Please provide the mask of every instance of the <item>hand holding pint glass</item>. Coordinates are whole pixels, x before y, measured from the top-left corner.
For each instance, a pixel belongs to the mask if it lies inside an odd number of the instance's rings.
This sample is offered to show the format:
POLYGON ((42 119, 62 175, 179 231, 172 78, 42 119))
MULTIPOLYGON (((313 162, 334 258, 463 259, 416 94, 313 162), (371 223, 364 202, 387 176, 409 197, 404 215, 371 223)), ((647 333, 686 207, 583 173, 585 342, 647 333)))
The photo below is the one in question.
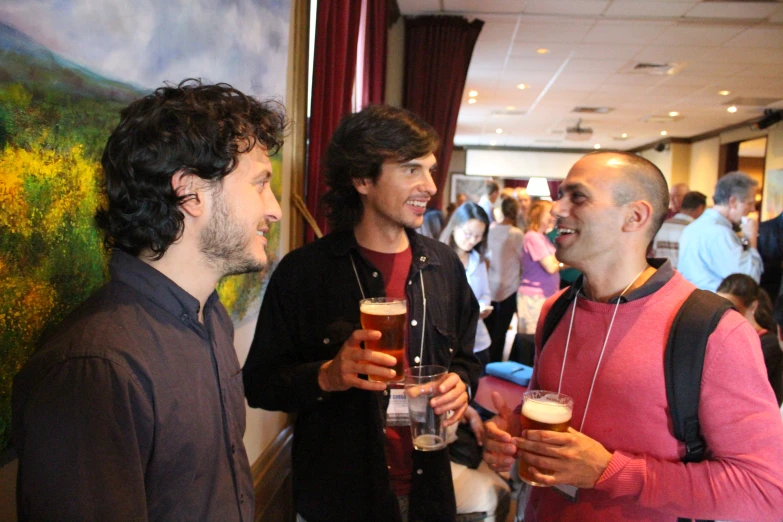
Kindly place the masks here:
MULTIPOLYGON (((524 393, 520 420, 522 430, 542 430, 560 432, 568 432, 573 408, 573 399, 561 393, 542 390, 534 390, 524 393)), ((520 457, 519 464, 519 474, 521 479, 534 486, 545 486, 545 484, 537 483, 528 470, 529 464, 520 457)), ((551 470, 542 470, 541 474, 552 474, 551 470)))
POLYGON ((403 380, 404 360, 406 344, 407 306, 405 299, 400 299, 381 297, 360 300, 360 313, 362 328, 366 330, 376 330, 381 332, 381 339, 365 341, 365 349, 376 351, 395 357, 397 362, 390 368, 397 373, 394 377, 390 379, 372 375, 368 375, 368 380, 376 382, 399 382, 403 380))

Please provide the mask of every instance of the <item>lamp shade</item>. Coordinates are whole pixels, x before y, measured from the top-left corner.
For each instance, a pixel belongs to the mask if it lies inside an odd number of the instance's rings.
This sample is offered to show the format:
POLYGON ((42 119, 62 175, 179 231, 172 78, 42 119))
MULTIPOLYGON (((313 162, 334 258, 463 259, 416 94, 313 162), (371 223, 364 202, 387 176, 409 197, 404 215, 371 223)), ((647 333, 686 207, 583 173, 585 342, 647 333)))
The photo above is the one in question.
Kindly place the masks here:
POLYGON ((549 197, 551 196, 548 183, 546 178, 540 177, 531 177, 526 188, 528 195, 532 197, 549 197))

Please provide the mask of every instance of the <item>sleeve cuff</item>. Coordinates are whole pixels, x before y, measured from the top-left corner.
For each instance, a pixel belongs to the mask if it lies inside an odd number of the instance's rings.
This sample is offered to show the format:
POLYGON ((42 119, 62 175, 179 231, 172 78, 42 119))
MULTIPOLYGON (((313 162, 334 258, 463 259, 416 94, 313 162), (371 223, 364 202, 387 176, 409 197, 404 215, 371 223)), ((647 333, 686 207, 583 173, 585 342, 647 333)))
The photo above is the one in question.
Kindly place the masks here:
POLYGON ((595 486, 595 490, 607 492, 612 498, 627 496, 638 496, 641 492, 643 486, 646 473, 646 461, 642 458, 633 456, 620 451, 615 451, 609 464, 599 479, 595 486))
POLYGON ((300 391, 299 395, 302 403, 306 406, 311 406, 319 404, 330 396, 330 392, 325 391, 320 387, 318 379, 320 370, 325 361, 316 361, 318 362, 308 363, 306 369, 302 372, 298 381, 297 389, 300 391))

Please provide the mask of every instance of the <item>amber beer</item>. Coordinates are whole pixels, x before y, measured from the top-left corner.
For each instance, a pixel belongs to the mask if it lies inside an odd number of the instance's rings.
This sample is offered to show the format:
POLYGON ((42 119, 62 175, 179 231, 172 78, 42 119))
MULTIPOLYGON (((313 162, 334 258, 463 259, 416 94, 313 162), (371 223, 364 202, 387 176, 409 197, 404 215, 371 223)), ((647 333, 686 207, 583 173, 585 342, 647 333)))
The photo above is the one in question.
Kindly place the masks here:
MULTIPOLYGON (((521 425, 523 430, 545 430, 559 432, 564 432, 568 430, 572 414, 573 401, 569 396, 555 392, 540 390, 534 390, 525 393, 521 413, 521 425)), ((519 476, 526 482, 535 486, 544 486, 544 484, 537 483, 528 472, 528 464, 520 458, 519 467, 519 476)), ((541 470, 542 474, 552 474, 551 470, 541 470)))
POLYGON ((360 301, 360 310, 362 329, 381 331, 382 337, 376 341, 364 341, 365 348, 387 354, 396 358, 396 364, 390 368, 396 372, 395 378, 389 379, 371 375, 367 378, 372 381, 383 382, 401 382, 404 377, 404 362, 406 342, 407 306, 405 299, 379 298, 371 298, 360 301))

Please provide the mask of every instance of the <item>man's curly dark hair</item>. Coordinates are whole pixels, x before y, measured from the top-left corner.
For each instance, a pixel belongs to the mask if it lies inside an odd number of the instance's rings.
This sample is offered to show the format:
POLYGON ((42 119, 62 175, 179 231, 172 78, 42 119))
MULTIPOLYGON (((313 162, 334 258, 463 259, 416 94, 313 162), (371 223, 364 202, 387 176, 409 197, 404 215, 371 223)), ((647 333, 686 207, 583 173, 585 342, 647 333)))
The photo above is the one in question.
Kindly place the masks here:
POLYGON ((404 162, 434 153, 438 149, 440 142, 435 130, 417 115, 404 109, 383 105, 374 105, 343 118, 332 136, 324 161, 325 179, 328 190, 321 198, 321 203, 326 209, 330 227, 334 230, 352 228, 358 224, 363 214, 363 205, 353 183, 354 179, 369 178, 374 184, 380 174, 381 166, 385 161, 404 162))
POLYGON ((177 195, 172 187, 171 179, 176 172, 185 171, 211 182, 219 182, 236 168, 239 155, 248 152, 257 144, 265 147, 271 156, 281 148, 287 123, 283 107, 276 101, 260 102, 224 83, 206 85, 196 79, 188 79, 175 86, 167 84, 154 92, 132 103, 120 112, 120 122, 108 139, 102 158, 105 205, 96 214, 97 225, 104 230, 106 247, 117 248, 135 256, 147 251, 153 253, 153 259, 160 259, 170 245, 179 239, 183 230, 184 216, 179 206, 194 194, 177 195))

